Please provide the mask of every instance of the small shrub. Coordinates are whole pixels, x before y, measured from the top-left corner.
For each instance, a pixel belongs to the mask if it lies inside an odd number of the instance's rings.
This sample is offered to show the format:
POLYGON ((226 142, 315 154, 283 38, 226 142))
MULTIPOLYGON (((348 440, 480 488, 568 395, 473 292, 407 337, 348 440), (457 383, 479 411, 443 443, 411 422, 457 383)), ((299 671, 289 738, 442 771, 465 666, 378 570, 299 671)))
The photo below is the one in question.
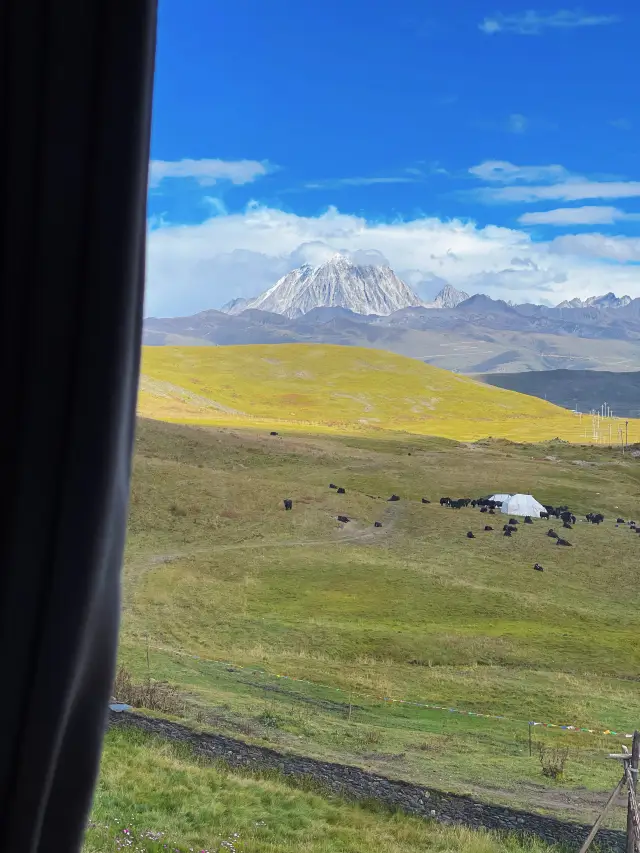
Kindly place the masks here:
POLYGON ((177 517, 185 517, 187 514, 186 510, 182 507, 175 503, 172 503, 169 508, 171 514, 177 517))
POLYGON ((538 753, 543 775, 556 781, 562 779, 569 756, 569 748, 565 747, 555 748, 538 745, 538 753))
POLYGON ((264 726, 268 728, 279 728, 283 720, 273 711, 269 709, 266 709, 257 716, 257 720, 264 726))
POLYGON ((117 671, 113 689, 113 693, 117 700, 136 708, 144 708, 178 716, 184 713, 186 705, 177 689, 166 683, 153 681, 150 677, 144 682, 137 683, 133 679, 133 675, 122 665, 117 671))

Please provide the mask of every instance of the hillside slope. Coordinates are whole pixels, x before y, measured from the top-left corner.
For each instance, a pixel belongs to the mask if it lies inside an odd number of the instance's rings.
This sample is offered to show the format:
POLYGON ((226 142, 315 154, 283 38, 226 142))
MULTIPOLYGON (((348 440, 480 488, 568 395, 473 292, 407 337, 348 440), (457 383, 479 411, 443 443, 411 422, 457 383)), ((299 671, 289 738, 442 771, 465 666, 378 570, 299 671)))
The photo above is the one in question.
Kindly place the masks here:
POLYGON ((144 416, 167 421, 205 424, 288 425, 299 428, 320 427, 343 431, 389 429, 469 440, 495 436, 526 440, 541 440, 556 437, 572 440, 584 439, 580 418, 545 401, 486 385, 408 358, 386 352, 350 347, 293 344, 225 347, 147 347, 143 354, 139 411, 144 416))
POLYGON ((605 401, 618 417, 640 418, 640 371, 620 373, 608 371, 576 370, 557 370, 514 373, 499 373, 479 375, 475 378, 490 385, 512 390, 542 398, 569 409, 577 407, 578 411, 589 412, 593 410, 599 411, 605 401))

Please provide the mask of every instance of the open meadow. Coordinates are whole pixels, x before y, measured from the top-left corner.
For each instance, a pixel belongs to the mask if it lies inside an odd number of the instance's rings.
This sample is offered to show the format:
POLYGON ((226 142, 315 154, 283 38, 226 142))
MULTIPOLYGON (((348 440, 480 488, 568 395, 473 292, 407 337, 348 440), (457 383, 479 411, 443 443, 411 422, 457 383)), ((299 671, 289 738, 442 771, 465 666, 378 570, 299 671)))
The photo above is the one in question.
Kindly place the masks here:
POLYGON ((614 784, 619 770, 606 756, 622 739, 604 731, 631 732, 640 718, 640 662, 636 614, 640 537, 613 520, 639 516, 640 480, 636 459, 606 449, 555 442, 534 446, 493 440, 464 443, 392 430, 366 434, 313 433, 278 428, 276 437, 264 429, 186 426, 139 420, 126 559, 121 659, 138 680, 164 680, 178 689, 169 711, 198 725, 278 748, 363 766, 380 773, 494 801, 589 820, 614 784), (574 547, 559 548, 545 535, 550 523, 539 520, 507 539, 500 534, 505 517, 440 507, 439 496, 481 496, 496 491, 529 491, 544 503, 567 504, 578 514, 601 510, 607 521, 596 527, 581 520, 565 534, 574 547), (570 748, 563 776, 556 780, 543 776, 538 748, 570 748), (574 725, 594 733, 528 726, 528 721, 574 725), (292 498, 294 510, 285 513, 282 499, 292 498), (345 495, 329 488, 329 482, 345 487, 345 495), (424 705, 471 712, 473 716, 424 705))
MULTIPOLYGON (((462 441, 473 441, 491 436, 519 441, 538 442, 555 438, 586 443, 594 440, 591 416, 584 418, 541 399, 494 387, 413 359, 380 350, 328 345, 283 344, 212 347, 144 347, 142 360, 139 405, 140 415, 164 421, 205 425, 251 426, 271 429, 280 426, 299 432, 370 433, 381 430, 440 436, 462 441)), ((640 441, 640 421, 629 421, 628 436, 630 443, 640 441)), ((618 428, 622 422, 612 421, 611 441, 618 442, 618 428)), ((598 439, 609 441, 609 423, 602 425, 598 439)))

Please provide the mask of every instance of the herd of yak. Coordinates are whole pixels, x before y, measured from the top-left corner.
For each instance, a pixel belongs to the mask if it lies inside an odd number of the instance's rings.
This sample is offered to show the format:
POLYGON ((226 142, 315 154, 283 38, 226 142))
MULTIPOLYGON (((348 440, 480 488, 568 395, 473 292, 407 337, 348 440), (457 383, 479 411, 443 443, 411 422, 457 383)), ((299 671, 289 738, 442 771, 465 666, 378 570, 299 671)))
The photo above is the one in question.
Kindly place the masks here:
MULTIPOLYGON (((469 507, 478 508, 482 514, 495 515, 496 510, 501 509, 502 502, 486 498, 470 499, 472 498, 453 499, 449 497, 441 497, 440 506, 456 509, 469 507)), ((545 511, 540 513, 540 519, 546 519, 555 518, 563 522, 563 528, 571 530, 576 523, 576 516, 569 510, 568 506, 558 506, 544 505, 545 511)), ((519 521, 512 517, 502 528, 503 536, 510 537, 518 530, 519 521)), ((551 527, 546 534, 550 538, 555 539, 557 546, 571 547, 571 543, 561 536, 551 527)), ((589 512, 584 516, 587 522, 597 525, 601 524, 605 519, 602 513, 589 512)), ((632 530, 640 534, 640 528, 635 521, 626 521, 618 516, 616 520, 616 527, 624 523, 632 530)), ((335 490, 339 494, 345 494, 346 490, 330 482, 329 488, 335 490)), ((284 510, 291 510, 294 502, 290 499, 284 499, 284 510)), ((351 520, 346 515, 338 515, 337 520, 342 523, 347 523, 351 520)), ((531 525, 533 521, 532 516, 524 516, 524 524, 531 525)), ((394 494, 386 501, 395 502, 401 500, 398 495, 394 494)), ((533 566, 536 571, 545 571, 541 564, 537 563, 533 566)), ((468 539, 476 539, 475 534, 469 530, 466 535, 468 539)), ((485 524, 484 532, 493 532, 493 527, 485 524)), ((430 500, 423 497, 421 500, 423 504, 431 504, 430 500)), ((373 524, 377 528, 382 527, 382 522, 377 521, 373 524)), ((367 496, 373 498, 373 494, 367 496)))

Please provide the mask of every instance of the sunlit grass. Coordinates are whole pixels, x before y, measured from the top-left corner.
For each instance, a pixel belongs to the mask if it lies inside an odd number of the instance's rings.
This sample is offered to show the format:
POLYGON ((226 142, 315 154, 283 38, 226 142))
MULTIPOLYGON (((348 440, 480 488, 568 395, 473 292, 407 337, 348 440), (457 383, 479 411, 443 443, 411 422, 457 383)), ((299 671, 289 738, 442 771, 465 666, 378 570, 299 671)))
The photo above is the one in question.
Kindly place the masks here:
MULTIPOLYGON (((469 441, 491 436, 521 441, 540 441, 558 437, 571 441, 591 441, 591 422, 540 399, 497 388, 393 353, 362 348, 321 345, 294 344, 217 347, 144 347, 139 405, 140 414, 160 420, 194 424, 287 426, 299 432, 370 433, 379 430, 390 430, 469 441)), ((640 439, 637 421, 630 422, 630 441, 640 439)), ((617 427, 612 440, 617 441, 617 427)))

